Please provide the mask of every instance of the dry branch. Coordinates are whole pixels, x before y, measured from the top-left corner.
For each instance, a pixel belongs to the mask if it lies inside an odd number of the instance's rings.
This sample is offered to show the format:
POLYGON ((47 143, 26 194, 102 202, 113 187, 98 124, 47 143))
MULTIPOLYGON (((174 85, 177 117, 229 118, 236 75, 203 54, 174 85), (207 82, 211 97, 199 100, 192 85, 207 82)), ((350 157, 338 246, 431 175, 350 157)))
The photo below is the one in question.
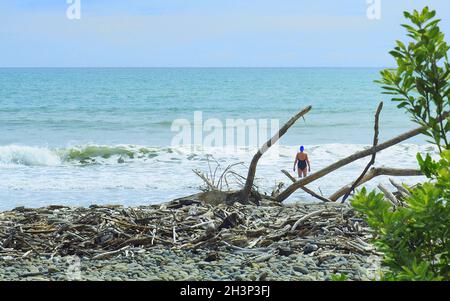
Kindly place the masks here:
POLYGON ((284 174, 294 183, 297 181, 287 170, 282 170, 280 171, 284 174))
POLYGON ((299 112, 294 116, 269 140, 260 148, 254 156, 252 160, 249 168, 248 173, 244 187, 240 192, 241 196, 241 200, 243 203, 247 203, 252 189, 255 177, 257 165, 259 160, 266 151, 281 138, 294 123, 301 117, 308 113, 312 108, 310 105, 299 112))
MULTIPOLYGON (((282 202, 298 189, 334 171, 355 161, 368 156, 397 144, 417 135, 424 132, 429 126, 423 126, 418 128, 411 130, 402 134, 374 147, 358 152, 349 156, 314 173, 292 184, 285 189, 276 199, 278 202, 282 202)), ((442 120, 446 118, 450 115, 450 112, 446 112, 446 113, 436 120, 442 120)))
MULTIPOLYGON (((307 188, 303 186, 300 188, 312 196, 322 201, 326 202, 330 202, 330 200, 322 196, 307 188)), ((281 170, 281 172, 287 176, 291 181, 295 183, 297 181, 294 177, 290 175, 288 171, 284 170, 281 170)))
POLYGON ((211 182, 209 178, 200 171, 196 170, 192 170, 196 175, 202 179, 207 186, 209 190, 217 190, 216 186, 211 182))
MULTIPOLYGON (((422 174, 421 170, 411 169, 405 169, 383 168, 375 168, 373 167, 361 180, 358 184, 358 186, 363 184, 378 176, 386 175, 389 176, 421 176, 422 174)), ((350 183, 337 191, 328 198, 332 201, 335 201, 347 193, 351 189, 352 184, 350 183)))
POLYGON ((411 194, 404 186, 396 182, 394 179, 390 178, 389 180, 393 186, 397 188, 398 192, 404 197, 410 196, 411 194))
MULTIPOLYGON (((371 166, 375 163, 376 156, 377 152, 374 152, 371 159, 361 174, 352 185, 350 189, 347 191, 342 200, 342 203, 346 202, 345 201, 353 190, 358 186, 358 184, 363 178, 368 171, 371 166)), ((379 118, 381 111, 383 107, 383 102, 380 102, 380 103, 377 108, 375 115, 374 131, 373 148, 377 147, 378 142, 379 128, 379 118)))
POLYGON ((98 260, 107 258, 118 254, 130 248, 130 246, 126 246, 122 248, 117 250, 112 251, 99 254, 93 257, 92 256, 92 260, 98 260))
POLYGON ((381 184, 380 183, 377 187, 382 191, 385 196, 395 207, 399 206, 400 203, 394 195, 385 187, 381 184))
POLYGON ((299 225, 300 225, 305 221, 308 219, 321 214, 327 210, 325 209, 321 209, 310 213, 306 215, 305 215, 296 221, 294 225, 292 226, 291 231, 295 231, 299 225))
MULTIPOLYGON (((262 255, 249 259, 253 262, 270 259, 264 254, 301 254, 313 244, 321 247, 312 256, 321 257, 330 252, 344 256, 352 256, 361 253, 368 255, 373 254, 372 250, 365 249, 361 240, 368 242, 372 234, 364 227, 360 227, 356 212, 349 207, 336 204, 296 204, 277 209, 265 206, 258 207, 236 203, 229 206, 222 203, 216 206, 197 202, 189 202, 181 199, 160 205, 132 207, 112 206, 70 207, 57 209, 51 207, 32 209, 18 208, 8 212, 0 212, 0 257, 12 256, 14 258, 28 257, 32 258, 75 255, 82 256, 84 260, 92 259, 105 260, 117 257, 132 257, 136 254, 154 254, 153 250, 158 250, 162 248, 176 250, 192 250, 200 248, 199 254, 206 262, 204 255, 217 253, 220 257, 225 256, 230 248, 235 252, 262 255), (26 233, 28 229, 44 230, 52 228, 52 232, 26 233), (239 223, 230 222, 233 216, 240 218, 239 223), (172 239, 175 226, 176 240, 172 239), (294 231, 290 231, 295 223, 294 231)), ((207 265, 214 264, 208 261, 207 265)))

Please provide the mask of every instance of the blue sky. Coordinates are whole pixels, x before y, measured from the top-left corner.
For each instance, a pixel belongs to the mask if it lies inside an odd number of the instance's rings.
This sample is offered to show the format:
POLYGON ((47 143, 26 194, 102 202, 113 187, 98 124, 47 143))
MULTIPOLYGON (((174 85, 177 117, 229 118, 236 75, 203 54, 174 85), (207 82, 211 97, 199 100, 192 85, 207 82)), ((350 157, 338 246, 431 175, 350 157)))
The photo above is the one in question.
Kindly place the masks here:
POLYGON ((239 0, 81 0, 81 20, 69 20, 66 16, 67 5, 66 0, 0 0, 0 67, 217 67, 263 67, 268 66, 297 67, 382 67, 391 66, 393 61, 388 54, 397 39, 405 39, 404 30, 398 25, 403 22, 403 11, 428 5, 438 11, 438 16, 443 19, 441 26, 450 41, 450 0, 423 1, 381 0, 381 20, 369 20, 366 15, 367 0, 239 0))

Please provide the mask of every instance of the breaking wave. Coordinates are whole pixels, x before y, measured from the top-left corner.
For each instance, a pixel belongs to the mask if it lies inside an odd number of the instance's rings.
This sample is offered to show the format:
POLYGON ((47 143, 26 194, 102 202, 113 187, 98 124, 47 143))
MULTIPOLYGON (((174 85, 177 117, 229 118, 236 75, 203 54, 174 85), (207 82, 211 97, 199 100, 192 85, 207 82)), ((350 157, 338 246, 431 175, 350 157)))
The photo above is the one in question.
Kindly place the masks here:
MULTIPOLYGON (((186 146, 160 148, 134 145, 117 145, 113 146, 101 145, 85 145, 63 148, 53 148, 13 145, 0 146, 0 165, 48 166, 67 165, 84 165, 103 164, 108 165, 150 161, 155 158, 165 161, 176 160, 207 160, 205 155, 213 155, 216 159, 228 161, 239 160, 249 160, 257 148, 210 148, 204 149, 200 147, 186 146)), ((311 158, 327 161, 338 160, 355 152, 371 146, 352 144, 326 144, 306 146, 311 158)), ((383 151, 385 160, 397 162, 403 158, 414 158, 418 152, 435 153, 435 148, 431 145, 400 144, 383 151)), ((296 146, 280 146, 277 150, 280 158, 290 158, 296 153, 296 146)), ((387 164, 390 162, 382 162, 387 164)))
POLYGON ((0 163, 9 165, 13 164, 31 166, 53 166, 61 164, 61 159, 58 154, 47 148, 37 147, 24 146, 12 145, 6 146, 0 146, 0 163))
POLYGON ((157 156, 159 152, 170 151, 167 149, 163 149, 121 145, 115 146, 87 145, 68 148, 49 148, 13 145, 0 146, 0 164, 9 165, 42 166, 54 166, 64 164, 79 164, 83 165, 92 164, 108 164, 125 163, 134 160, 146 160, 157 156))

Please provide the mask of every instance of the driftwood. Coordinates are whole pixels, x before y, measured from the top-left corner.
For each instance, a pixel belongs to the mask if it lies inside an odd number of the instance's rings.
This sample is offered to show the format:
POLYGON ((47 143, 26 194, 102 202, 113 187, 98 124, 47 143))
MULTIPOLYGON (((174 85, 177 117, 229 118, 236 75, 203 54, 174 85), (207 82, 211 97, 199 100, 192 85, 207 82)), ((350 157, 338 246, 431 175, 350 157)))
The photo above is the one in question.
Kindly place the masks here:
POLYGON ((298 227, 300 225, 305 221, 315 216, 317 216, 321 214, 327 210, 325 209, 322 209, 315 211, 304 216, 297 220, 294 224, 291 229, 291 231, 295 231, 298 227))
POLYGON ((265 152, 283 136, 287 131, 298 119, 302 117, 309 112, 312 108, 310 105, 302 110, 294 116, 269 140, 260 148, 254 156, 251 162, 245 184, 244 188, 240 191, 241 201, 248 204, 248 199, 252 188, 255 177, 257 165, 259 160, 265 152))
MULTIPOLYGON (((356 153, 351 155, 320 170, 294 183, 289 186, 275 198, 278 202, 282 202, 288 198, 294 192, 304 186, 334 171, 355 161, 368 156, 372 155, 374 153, 381 151, 406 140, 410 138, 418 135, 426 130, 429 126, 422 126, 404 133, 387 141, 376 146, 356 153)), ((447 112, 440 117, 436 120, 442 120, 447 118, 450 114, 450 112, 447 112)))
POLYGON ((258 161, 267 150, 279 140, 298 119, 302 117, 310 111, 313 107, 309 106, 299 112, 286 123, 281 128, 274 136, 260 147, 254 156, 248 169, 247 177, 244 177, 231 170, 232 167, 240 163, 229 165, 223 172, 218 181, 215 180, 215 176, 217 172, 218 168, 217 166, 213 173, 208 160, 209 171, 209 175, 196 170, 193 172, 202 179, 206 185, 206 191, 189 197, 188 198, 202 201, 213 205, 217 205, 223 203, 229 205, 236 203, 261 205, 261 201, 276 202, 274 197, 264 196, 259 193, 257 187, 255 187, 254 183, 258 161), (232 175, 239 181, 244 180, 243 188, 237 191, 226 191, 222 190, 222 185, 224 180, 228 188, 227 175, 232 175))
POLYGON ((196 175, 202 179, 207 186, 208 190, 217 190, 217 187, 211 182, 209 178, 200 171, 196 170, 192 170, 196 175))
MULTIPOLYGON (((377 152, 374 152, 371 159, 361 174, 352 185, 350 189, 347 191, 342 200, 342 204, 347 199, 350 194, 358 185, 358 184, 363 178, 368 171, 371 166, 375 163, 376 156, 377 152)), ((383 107, 383 102, 380 102, 377 109, 375 114, 374 131, 373 148, 377 147, 378 142, 379 128, 379 118, 381 111, 383 107)))
POLYGON ((287 170, 282 170, 280 171, 284 174, 294 183, 297 181, 287 170))
POLYGON ((381 184, 379 184, 378 187, 383 193, 388 200, 395 206, 393 207, 397 207, 401 204, 400 203, 394 195, 385 187, 381 184))
MULTIPOLYGON (((350 193, 358 186, 374 177, 382 174, 391 175, 401 175, 405 176, 418 175, 416 170, 400 170, 384 168, 380 168, 374 169, 367 173, 370 167, 375 161, 376 153, 397 144, 426 131, 429 126, 424 126, 411 130, 378 145, 379 115, 384 104, 380 103, 375 114, 375 128, 374 142, 372 147, 353 154, 326 167, 304 178, 294 182, 280 193, 281 186, 270 196, 260 194, 254 184, 257 166, 259 160, 266 151, 282 137, 295 122, 309 112, 313 108, 309 106, 305 108, 294 116, 269 140, 260 148, 254 156, 248 169, 247 178, 230 171, 227 172, 244 181, 243 188, 237 191, 223 191, 215 180, 198 172, 195 173, 202 178, 208 187, 208 191, 195 195, 197 200, 214 204, 224 203, 229 205, 238 202, 242 204, 252 204, 260 205, 262 201, 275 202, 281 203, 297 190, 301 189, 318 199, 322 201, 334 201, 338 198, 350 193), (334 171, 355 161, 371 155, 373 157, 357 180, 349 185, 346 186, 334 194, 328 199, 316 193, 305 187, 308 184, 334 171)), ((450 114, 450 112, 446 112, 436 120, 442 120, 447 118, 450 114)), ((210 167, 211 178, 217 171, 217 167, 213 174, 210 167)), ((219 182, 227 178, 222 175, 219 182)))
POLYGON ((108 258, 118 254, 130 248, 130 246, 129 245, 120 249, 113 251, 102 253, 97 255, 92 258, 92 260, 98 260, 108 258))
POLYGON ((222 170, 221 164, 216 160, 215 160, 213 156, 207 156, 207 160, 208 164, 209 172, 207 173, 194 169, 193 171, 196 175, 202 179, 206 186, 205 188, 201 188, 201 190, 206 191, 222 191, 230 189, 227 179, 230 175, 236 178, 243 178, 245 181, 245 178, 238 174, 233 170, 236 166, 245 164, 244 162, 240 162, 228 165, 221 173, 220 176, 216 173, 220 170, 222 170), (210 162, 210 158, 212 158, 216 166, 213 172, 210 162))
MULTIPOLYGON (((406 169, 384 168, 373 168, 359 181, 358 186, 363 184, 378 176, 386 175, 387 176, 421 176, 422 174, 421 170, 411 169, 406 169)), ((352 182, 351 184, 346 185, 328 197, 332 201, 336 201, 350 190, 352 186, 352 182)))
POLYGON ((128 257, 149 250, 162 247, 174 250, 191 250, 199 248, 210 251, 224 251, 228 249, 238 253, 253 253, 261 256, 253 258, 252 262, 266 261, 274 254, 285 256, 295 252, 312 251, 314 256, 329 252, 348 255, 352 253, 368 255, 374 254, 373 249, 365 248, 364 243, 369 241, 371 233, 350 207, 332 203, 283 205, 282 210, 273 210, 277 207, 244 205, 237 203, 232 205, 220 204, 216 206, 193 202, 172 201, 161 205, 141 206, 136 208, 117 206, 65 207, 59 209, 50 207, 33 209, 18 208, 11 211, 0 212, 0 258, 10 256, 14 258, 42 256, 46 257, 75 255, 94 260, 102 260, 117 257, 128 257))
MULTIPOLYGON (((330 200, 318 194, 304 186, 301 187, 301 189, 309 194, 315 198, 316 198, 324 202, 330 202, 330 200)), ((295 183, 297 180, 292 176, 291 176, 289 172, 285 170, 281 170, 281 172, 287 176, 291 181, 295 183)))
POLYGON ((394 179, 390 178, 389 180, 393 186, 397 188, 398 192, 403 196, 401 197, 407 197, 411 195, 411 193, 402 185, 396 182, 394 179))
POLYGON ((254 183, 256 172, 257 165, 259 160, 266 151, 282 137, 295 122, 309 112, 312 108, 310 105, 299 112, 294 116, 286 123, 282 126, 280 130, 270 139, 259 148, 257 152, 254 156, 250 164, 245 182, 242 189, 234 192, 223 192, 225 200, 225 203, 230 204, 237 202, 244 204, 248 204, 253 203, 259 206, 263 198, 254 187, 254 183))

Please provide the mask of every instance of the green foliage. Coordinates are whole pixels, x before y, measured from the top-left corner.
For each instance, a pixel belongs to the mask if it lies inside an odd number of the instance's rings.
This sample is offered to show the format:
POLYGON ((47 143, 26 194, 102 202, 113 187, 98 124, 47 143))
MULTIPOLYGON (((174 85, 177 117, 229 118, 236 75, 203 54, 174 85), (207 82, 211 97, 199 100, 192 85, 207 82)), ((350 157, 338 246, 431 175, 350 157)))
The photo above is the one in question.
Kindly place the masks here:
POLYGON ((404 12, 405 17, 411 21, 411 25, 405 24, 401 25, 408 31, 407 36, 412 39, 408 44, 397 40, 397 46, 389 53, 396 59, 397 69, 386 69, 381 72, 382 80, 376 82, 382 84, 386 94, 393 95, 392 101, 398 102, 398 108, 405 108, 411 116, 412 120, 422 125, 428 125, 429 129, 423 133, 434 139, 432 143, 436 144, 440 150, 450 148, 449 139, 446 135, 450 129, 450 119, 438 120, 438 117, 449 110, 450 104, 450 65, 448 59, 448 51, 450 47, 444 40, 444 34, 438 27, 440 20, 435 18, 437 12, 426 7, 420 12, 415 9, 412 13, 404 12))
POLYGON ((398 67, 394 70, 385 70, 381 71, 382 79, 379 83, 383 84, 384 93, 394 95, 392 100, 398 103, 398 108, 406 109, 413 121, 428 127, 424 133, 433 139, 430 141, 438 146, 441 157, 439 161, 433 160, 430 155, 423 157, 418 153, 417 158, 421 170, 429 181, 409 190, 411 195, 404 199, 404 206, 395 208, 383 195, 374 191, 368 193, 365 187, 352 198, 353 207, 364 215, 367 222, 374 231, 375 238, 374 244, 384 255, 383 262, 389 269, 383 276, 383 280, 450 280, 450 144, 447 135, 450 129, 450 118, 438 118, 449 111, 450 105, 450 66, 447 54, 450 48, 444 40, 444 35, 438 25, 441 20, 435 19, 436 13, 425 7, 422 11, 404 12, 405 17, 413 24, 404 24, 411 41, 406 44, 397 40, 397 46, 390 53, 396 60, 398 67))
POLYGON ((384 198, 383 194, 373 192, 368 193, 365 187, 352 198, 352 206, 358 211, 363 213, 369 225, 375 232, 375 245, 384 255, 383 263, 389 267, 389 272, 384 276, 384 280, 450 280, 450 187, 450 150, 446 150, 441 153, 441 159, 437 163, 428 156, 423 160, 419 155, 419 162, 422 172, 433 180, 410 190, 411 196, 405 199, 405 207, 393 208, 392 204, 384 198))

